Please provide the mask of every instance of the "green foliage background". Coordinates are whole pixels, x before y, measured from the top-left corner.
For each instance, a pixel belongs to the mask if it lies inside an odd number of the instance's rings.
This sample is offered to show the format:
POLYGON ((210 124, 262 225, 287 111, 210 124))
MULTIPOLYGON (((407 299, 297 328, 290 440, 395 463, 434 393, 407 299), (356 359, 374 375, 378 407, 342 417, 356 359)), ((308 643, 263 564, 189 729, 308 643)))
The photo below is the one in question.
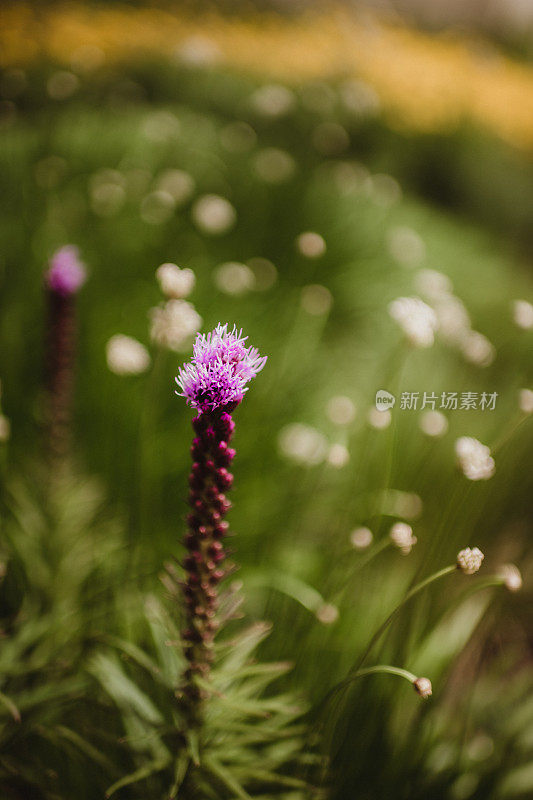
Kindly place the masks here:
MULTIPOLYGON (((261 657, 295 665, 276 685, 314 704, 351 668, 373 632, 414 580, 453 562, 459 548, 478 544, 486 553, 484 571, 491 575, 502 561, 517 560, 528 574, 527 538, 531 536, 531 426, 517 411, 517 390, 531 385, 531 333, 519 331, 512 321, 511 301, 531 297, 530 165, 523 156, 473 130, 462 129, 448 137, 410 137, 389 131, 378 116, 353 115, 343 106, 337 84, 297 87, 295 107, 279 120, 260 117, 249 100, 259 82, 222 68, 200 70, 153 61, 104 69, 83 79, 75 96, 62 102, 48 98, 45 83, 57 67, 44 63, 31 70, 15 116, 1 130, 2 360, 3 411, 11 419, 12 437, 3 454, 6 577, 3 586, 5 630, 12 640, 0 662, 6 699, 1 763, 6 776, 25 768, 25 779, 5 778, 7 797, 100 797, 107 786, 162 751, 142 743, 144 723, 161 735, 158 705, 166 698, 145 676, 151 671, 133 647, 157 660, 157 646, 144 617, 147 595, 163 598, 158 576, 165 561, 181 552, 191 413, 173 392, 173 376, 186 356, 157 352, 149 375, 121 378, 106 369, 105 342, 116 332, 134 336, 148 346, 148 309, 162 300, 153 272, 168 260, 193 269, 198 281, 192 299, 208 330, 222 320, 236 323, 270 360, 236 415, 236 463, 231 520, 248 616, 273 622, 272 634, 261 644, 261 657), (79 298, 80 344, 76 410, 76 460, 81 475, 48 516, 42 509, 41 443, 44 306, 41 274, 52 251, 65 243, 77 243, 91 275, 79 298), (489 368, 474 367, 439 340, 431 350, 411 350, 386 312, 389 300, 413 293, 418 268, 434 268, 449 276, 478 329, 493 342, 498 356, 489 368), (455 411, 443 439, 431 440, 419 430, 420 412, 394 410, 391 428, 375 430, 366 419, 379 388, 401 391, 498 391, 496 411, 455 411), (357 526, 369 525, 379 545, 397 517, 382 493, 391 489, 420 495, 424 512, 412 523, 419 542, 409 558, 390 547, 372 559, 350 547, 349 533, 357 526), (302 466, 285 459, 277 444, 280 430, 295 421, 312 426, 351 452, 347 466, 302 466), (163 224, 150 224, 139 216, 143 197, 167 168, 186 170, 195 180, 195 194, 163 224), (276 265, 279 280, 270 289, 233 298, 217 289, 212 276, 219 263, 265 257, 276 265), (471 434, 495 449, 496 475, 489 482, 469 483, 454 467, 454 440, 471 434), (207 192, 228 198, 237 211, 237 224, 216 238, 203 234, 191 219, 191 203, 207 192), (125 189, 125 203, 110 216, 95 212, 89 193, 91 178, 101 169, 119 170, 125 189), (259 148, 282 147, 296 160, 294 176, 277 186, 260 179, 254 165, 259 148), (401 226, 416 230, 425 244, 425 257, 415 269, 402 267, 389 252, 390 231, 401 226), (326 156, 313 145, 313 130, 326 119, 343 125, 350 137, 347 151, 326 156), (229 152, 220 133, 235 120, 248 122, 258 135, 250 150, 229 152), (303 286, 324 285, 334 298, 330 314, 311 315, 300 305, 303 286), (352 424, 339 429, 326 416, 327 401, 336 394, 352 397, 358 411, 352 424), (319 259, 303 258, 294 244, 298 234, 311 230, 322 234, 328 248, 319 259), (339 609, 339 620, 326 626, 317 619, 308 589, 339 609), (393 202, 373 176, 388 173, 400 182, 404 193, 393 202), (110 636, 129 643, 122 680, 110 636), (339 178, 339 165, 351 164, 355 179, 347 187, 339 178), (309 96, 329 98, 327 112, 309 104, 309 96), (67 769, 60 755, 68 741, 67 769)), ((404 609, 374 659, 406 667, 433 680, 435 697, 423 707, 408 687, 387 676, 361 680, 327 716, 332 798, 525 798, 533 785, 528 759, 531 753, 530 645, 531 603, 489 588, 471 595, 472 584, 457 575, 404 609)), ((153 776, 123 797, 165 797, 153 776)), ((319 719, 312 710, 308 719, 313 731, 319 719)))

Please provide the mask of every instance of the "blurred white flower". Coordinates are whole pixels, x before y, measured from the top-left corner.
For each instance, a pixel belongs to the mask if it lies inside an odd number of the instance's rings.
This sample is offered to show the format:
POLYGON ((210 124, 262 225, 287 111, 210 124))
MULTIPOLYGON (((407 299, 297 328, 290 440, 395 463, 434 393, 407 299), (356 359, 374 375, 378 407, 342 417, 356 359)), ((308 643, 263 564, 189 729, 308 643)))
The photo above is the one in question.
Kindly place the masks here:
POLYGON ((486 480, 492 477, 495 471, 495 463, 490 454, 490 448, 472 437, 463 436, 456 440, 455 446, 455 450, 459 465, 462 471, 467 478, 474 481, 482 480, 486 480))
POLYGON ((515 324, 519 327, 525 330, 533 328, 533 305, 527 301, 523 300, 515 300, 513 304, 513 316, 515 324))
POLYGON ((469 331, 462 340, 461 345, 461 350, 466 360, 471 363, 484 367, 488 366, 493 362, 496 352, 494 347, 490 341, 481 333, 474 331, 469 331))
POLYGON ((324 605, 320 606, 316 612, 316 618, 323 624, 333 624, 339 617, 339 612, 338 608, 334 605, 329 603, 325 603, 324 605))
POLYGON ((11 427, 9 419, 4 415, 0 413, 0 443, 4 443, 8 441, 10 437, 11 431, 11 427))
POLYGON ((353 547, 357 550, 362 550, 368 548, 372 544, 373 538, 373 533, 368 527, 360 527, 353 530, 350 534, 350 541, 353 547))
POLYGON ((250 98, 252 106, 257 112, 266 117, 280 117, 286 115, 293 107, 295 103, 295 98, 293 92, 284 86, 275 84, 270 84, 261 87, 254 91, 250 98))
POLYGON ((402 522, 396 522, 390 529, 389 535, 394 545, 405 555, 409 554, 411 552, 412 548, 417 542, 417 537, 413 535, 412 527, 406 523, 402 522))
POLYGON ((317 430, 309 426, 298 423, 294 423, 284 427, 280 432, 278 439, 278 443, 280 451, 284 456, 298 463, 308 465, 316 465, 324 461, 328 451, 328 446, 326 438, 317 430))
POLYGON ((324 239, 319 233, 309 231, 301 234, 297 237, 296 242, 297 248, 302 255, 308 258, 317 258, 323 255, 326 250, 326 244, 324 239))
POLYGON ((181 299, 170 299, 165 303, 151 309, 149 313, 151 319, 150 334, 152 341, 161 346, 176 352, 188 349, 192 338, 201 326, 202 320, 191 303, 181 299))
POLYGON ((315 316, 320 316, 326 314, 330 311, 333 301, 331 293, 326 287, 318 284, 314 284, 303 287, 301 294, 301 304, 303 309, 308 313, 315 316))
POLYGON ((118 334, 111 337, 107 343, 106 348, 106 354, 107 364, 110 371, 118 375, 135 375, 143 373, 149 368, 151 359, 147 350, 140 342, 133 338, 125 335, 118 334))
POLYGON ((476 547, 472 548, 468 547, 460 551, 457 556, 457 568, 466 575, 472 575, 479 571, 480 568, 484 559, 484 555, 480 549, 476 547))
POLYGON ((204 195, 197 200, 193 207, 192 212, 193 221, 204 233, 215 235, 226 233, 235 224, 237 216, 234 208, 228 200, 222 197, 215 195, 204 195))
POLYGON ((226 294, 238 296, 246 293, 255 288, 255 280, 253 271, 247 265, 237 262, 228 262, 218 266, 214 273, 214 280, 217 287, 226 294))
POLYGON ((259 291, 265 291, 271 288, 276 283, 278 274, 275 266, 270 260, 260 257, 255 257, 248 260, 247 264, 253 272, 255 281, 255 289, 259 291))
POLYGON ((425 244, 417 232, 412 229, 405 226, 399 226, 391 229, 388 234, 387 239, 387 244, 389 253, 401 266, 410 267, 415 267, 420 265, 425 257, 426 251, 425 244))
POLYGON ((342 426, 350 424, 355 417, 356 409, 354 403, 349 397, 340 395, 330 398, 326 407, 326 412, 329 418, 334 424, 342 426))
POLYGON ((521 389, 519 392, 519 407, 522 412, 526 414, 530 414, 533 413, 533 391, 528 389, 521 389))
POLYGON ((434 335, 437 328, 437 317, 433 309, 417 297, 400 297, 391 302, 388 307, 390 316, 399 324, 410 343, 415 346, 425 348, 434 344, 434 335))
POLYGON ((447 276, 442 273, 432 269, 422 269, 415 274, 415 285, 416 289, 422 296, 431 301, 436 301, 447 297, 453 290, 453 286, 451 281, 447 276))
POLYGON ((471 331, 471 321, 465 306, 459 298, 453 295, 444 294, 434 299, 434 308, 438 322, 439 336, 448 343, 454 345, 461 347, 462 343, 469 335, 471 331))
POLYGON ((220 62, 222 58, 222 54, 217 44, 211 39, 207 37, 199 35, 195 35, 187 38, 180 44, 176 50, 176 56, 182 63, 190 67, 210 67, 220 62))
POLYGON ((514 592, 518 591, 522 588, 523 582, 521 572, 516 565, 509 563, 510 564, 505 564, 500 567, 497 573, 498 577, 504 582, 504 584, 509 591, 514 592))
POLYGON ((334 443, 330 448, 327 457, 327 462, 332 466, 336 468, 343 468, 349 461, 350 457, 348 449, 343 445, 339 443, 334 443))
POLYGON ((187 268, 181 269, 175 264, 171 263, 164 263, 157 268, 156 273, 156 277, 162 292, 169 298, 181 299, 186 297, 193 291, 195 284, 195 275, 193 271, 187 268))
POLYGON ((392 418, 390 410, 380 411, 374 406, 369 409, 367 417, 368 422, 374 429, 385 429, 391 424, 392 418))
POLYGON ((142 220, 147 223, 155 225, 162 224, 170 219, 174 213, 176 204, 174 197, 168 191, 157 190, 150 193, 144 197, 141 203, 140 212, 142 220))
POLYGON ((427 435, 433 437, 439 437, 444 435, 448 428, 448 421, 445 415, 439 411, 435 410, 430 410, 423 413, 420 419, 420 429, 427 435))
POLYGON ((290 179, 296 171, 296 164, 294 158, 287 152, 278 148, 269 147, 259 151, 255 157, 254 164, 256 172, 261 179, 268 183, 275 184, 280 184, 290 179))
POLYGON ((168 169, 161 173, 157 179, 157 189, 167 193, 172 196, 177 204, 183 204, 190 198, 194 191, 195 187, 195 182, 193 177, 188 173, 182 170, 176 169, 168 169))

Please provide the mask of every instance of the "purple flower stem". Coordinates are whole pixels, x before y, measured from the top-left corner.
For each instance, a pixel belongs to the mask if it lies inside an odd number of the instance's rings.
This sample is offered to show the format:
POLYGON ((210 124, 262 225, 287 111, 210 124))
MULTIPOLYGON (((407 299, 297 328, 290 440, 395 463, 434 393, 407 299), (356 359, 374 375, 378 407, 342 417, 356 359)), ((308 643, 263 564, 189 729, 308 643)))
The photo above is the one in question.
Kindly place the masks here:
POLYGON ((227 573, 223 566, 227 555, 223 542, 228 533, 228 523, 223 519, 232 505, 224 493, 232 487, 233 477, 229 471, 235 452, 229 445, 234 429, 234 423, 228 410, 220 409, 201 413, 193 419, 192 423, 195 434, 191 449, 193 463, 189 478, 189 503, 192 509, 187 518, 188 527, 184 540, 184 544, 188 552, 184 560, 185 578, 183 589, 185 604, 186 627, 182 634, 185 655, 189 663, 184 676, 184 693, 188 700, 190 719, 192 724, 199 722, 203 693, 194 678, 207 678, 213 658, 214 639, 217 628, 216 612, 218 603, 218 585, 227 573))
POLYGON ((73 397, 77 331, 76 318, 75 294, 61 294, 49 288, 48 293, 48 336, 46 358, 46 377, 47 399, 46 427, 45 431, 47 456, 51 465, 58 465, 64 461, 69 451, 71 439, 72 405, 73 397))

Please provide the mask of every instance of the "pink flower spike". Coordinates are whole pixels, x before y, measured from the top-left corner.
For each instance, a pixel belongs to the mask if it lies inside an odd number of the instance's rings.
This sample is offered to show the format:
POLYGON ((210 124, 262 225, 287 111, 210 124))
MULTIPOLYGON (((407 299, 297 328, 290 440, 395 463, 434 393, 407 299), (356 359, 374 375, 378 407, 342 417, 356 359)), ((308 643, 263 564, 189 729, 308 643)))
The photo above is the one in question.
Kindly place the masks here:
POLYGON ((79 251, 77 247, 72 245, 66 245, 55 252, 51 258, 49 264, 49 268, 46 274, 46 282, 50 290, 62 296, 67 296, 75 294, 85 282, 87 277, 85 265, 79 260, 79 251))

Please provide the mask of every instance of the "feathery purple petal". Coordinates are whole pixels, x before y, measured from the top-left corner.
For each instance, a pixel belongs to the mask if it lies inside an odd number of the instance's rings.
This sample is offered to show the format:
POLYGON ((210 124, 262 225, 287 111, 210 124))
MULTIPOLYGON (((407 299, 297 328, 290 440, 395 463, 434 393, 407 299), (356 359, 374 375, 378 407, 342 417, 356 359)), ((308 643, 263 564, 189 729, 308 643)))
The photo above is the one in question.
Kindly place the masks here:
POLYGON ((176 392, 180 396, 185 397, 188 403, 202 412, 207 412, 241 401, 248 387, 246 385, 265 365, 267 358, 260 356, 256 348, 246 347, 245 343, 248 337, 242 335, 242 331, 235 327, 230 332, 227 324, 219 324, 216 329, 207 334, 198 334, 193 349, 193 357, 191 361, 180 368, 176 382, 181 391, 176 392))

